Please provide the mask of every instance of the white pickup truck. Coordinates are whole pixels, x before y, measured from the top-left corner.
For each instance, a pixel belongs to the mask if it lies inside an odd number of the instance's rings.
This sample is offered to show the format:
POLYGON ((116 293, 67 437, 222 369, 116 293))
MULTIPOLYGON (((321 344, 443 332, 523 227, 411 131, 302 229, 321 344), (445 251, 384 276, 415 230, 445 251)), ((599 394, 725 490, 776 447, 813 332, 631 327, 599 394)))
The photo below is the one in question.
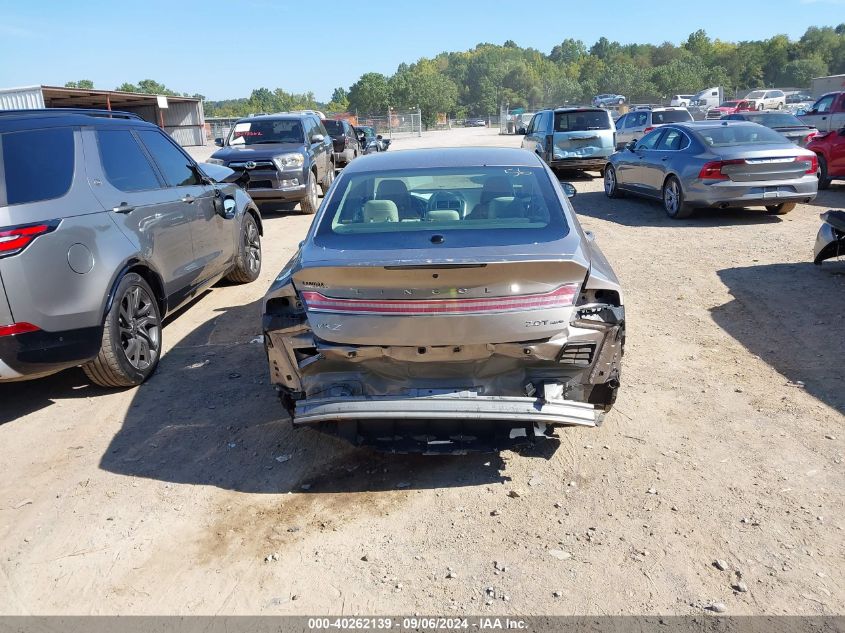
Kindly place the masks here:
POLYGON ((807 112, 799 117, 803 122, 816 128, 821 132, 827 132, 839 130, 845 127, 845 91, 827 93, 819 98, 807 112))

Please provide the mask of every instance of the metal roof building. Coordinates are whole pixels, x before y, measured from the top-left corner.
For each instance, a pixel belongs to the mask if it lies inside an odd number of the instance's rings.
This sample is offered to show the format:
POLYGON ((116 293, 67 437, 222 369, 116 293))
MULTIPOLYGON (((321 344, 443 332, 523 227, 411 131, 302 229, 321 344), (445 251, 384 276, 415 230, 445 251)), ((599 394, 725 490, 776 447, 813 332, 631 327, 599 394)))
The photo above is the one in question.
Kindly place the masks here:
POLYGON ((159 125, 164 129, 182 146, 205 145, 204 114, 202 100, 186 97, 166 96, 92 89, 69 88, 38 85, 18 88, 0 89, 0 110, 74 107, 72 108, 91 108, 126 111, 135 113, 145 120, 159 125))

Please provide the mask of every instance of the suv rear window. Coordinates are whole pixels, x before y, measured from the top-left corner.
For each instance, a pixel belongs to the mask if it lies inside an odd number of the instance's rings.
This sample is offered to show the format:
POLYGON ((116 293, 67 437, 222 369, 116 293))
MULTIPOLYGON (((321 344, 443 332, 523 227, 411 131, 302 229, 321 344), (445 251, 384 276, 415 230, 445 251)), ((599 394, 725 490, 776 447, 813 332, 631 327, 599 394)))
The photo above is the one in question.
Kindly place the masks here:
POLYGON ((58 198, 67 193, 72 183, 74 170, 74 134, 72 128, 53 128, 0 134, 0 145, 2 145, 2 162, 0 166, 0 206, 23 204, 58 198))
POLYGON ((564 112, 556 112, 554 116, 554 132, 567 132, 593 130, 606 130, 611 129, 610 118, 606 111, 602 111, 584 110, 586 111, 564 112))
POLYGON ((687 110, 666 110, 664 111, 654 111, 652 114, 652 124, 659 124, 674 123, 692 121, 693 119, 692 115, 687 110))
POLYGON ((344 132, 343 125, 341 121, 329 120, 324 120, 323 123, 324 126, 330 135, 342 135, 344 132))

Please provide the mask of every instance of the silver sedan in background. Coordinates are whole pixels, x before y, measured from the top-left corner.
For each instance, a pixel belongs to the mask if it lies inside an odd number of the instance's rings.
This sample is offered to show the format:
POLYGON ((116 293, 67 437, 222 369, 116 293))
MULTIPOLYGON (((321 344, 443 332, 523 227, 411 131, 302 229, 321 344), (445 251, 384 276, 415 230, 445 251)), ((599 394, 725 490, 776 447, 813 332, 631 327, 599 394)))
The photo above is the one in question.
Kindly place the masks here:
POLYGON ((667 215, 672 218, 689 217, 695 208, 716 208, 764 206, 769 213, 781 215, 790 212, 798 202, 809 202, 816 197, 818 185, 816 156, 811 151, 798 147, 776 132, 756 123, 723 120, 666 125, 629 144, 611 156, 605 170, 604 185, 606 196, 613 198, 629 193, 662 200, 667 215))

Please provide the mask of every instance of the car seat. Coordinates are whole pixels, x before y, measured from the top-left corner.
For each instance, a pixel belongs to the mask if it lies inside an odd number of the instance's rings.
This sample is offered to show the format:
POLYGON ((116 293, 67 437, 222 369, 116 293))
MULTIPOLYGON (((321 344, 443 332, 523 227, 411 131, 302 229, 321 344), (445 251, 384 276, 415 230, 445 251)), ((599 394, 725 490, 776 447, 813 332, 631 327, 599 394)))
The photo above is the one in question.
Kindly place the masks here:
POLYGON ((485 181, 483 186, 479 203, 468 216, 468 219, 484 219, 488 217, 488 207, 491 201, 495 199, 505 199, 512 201, 515 196, 512 182, 507 176, 490 176, 485 181))
POLYGON ((410 219, 420 219, 420 213, 415 207, 414 203, 403 180, 395 179, 387 179, 381 181, 377 187, 376 200, 388 200, 394 203, 399 215, 399 218, 403 220, 410 219))
POLYGON ((381 222, 399 222, 399 215, 396 204, 391 200, 370 200, 365 203, 363 209, 363 220, 366 223, 381 222))

